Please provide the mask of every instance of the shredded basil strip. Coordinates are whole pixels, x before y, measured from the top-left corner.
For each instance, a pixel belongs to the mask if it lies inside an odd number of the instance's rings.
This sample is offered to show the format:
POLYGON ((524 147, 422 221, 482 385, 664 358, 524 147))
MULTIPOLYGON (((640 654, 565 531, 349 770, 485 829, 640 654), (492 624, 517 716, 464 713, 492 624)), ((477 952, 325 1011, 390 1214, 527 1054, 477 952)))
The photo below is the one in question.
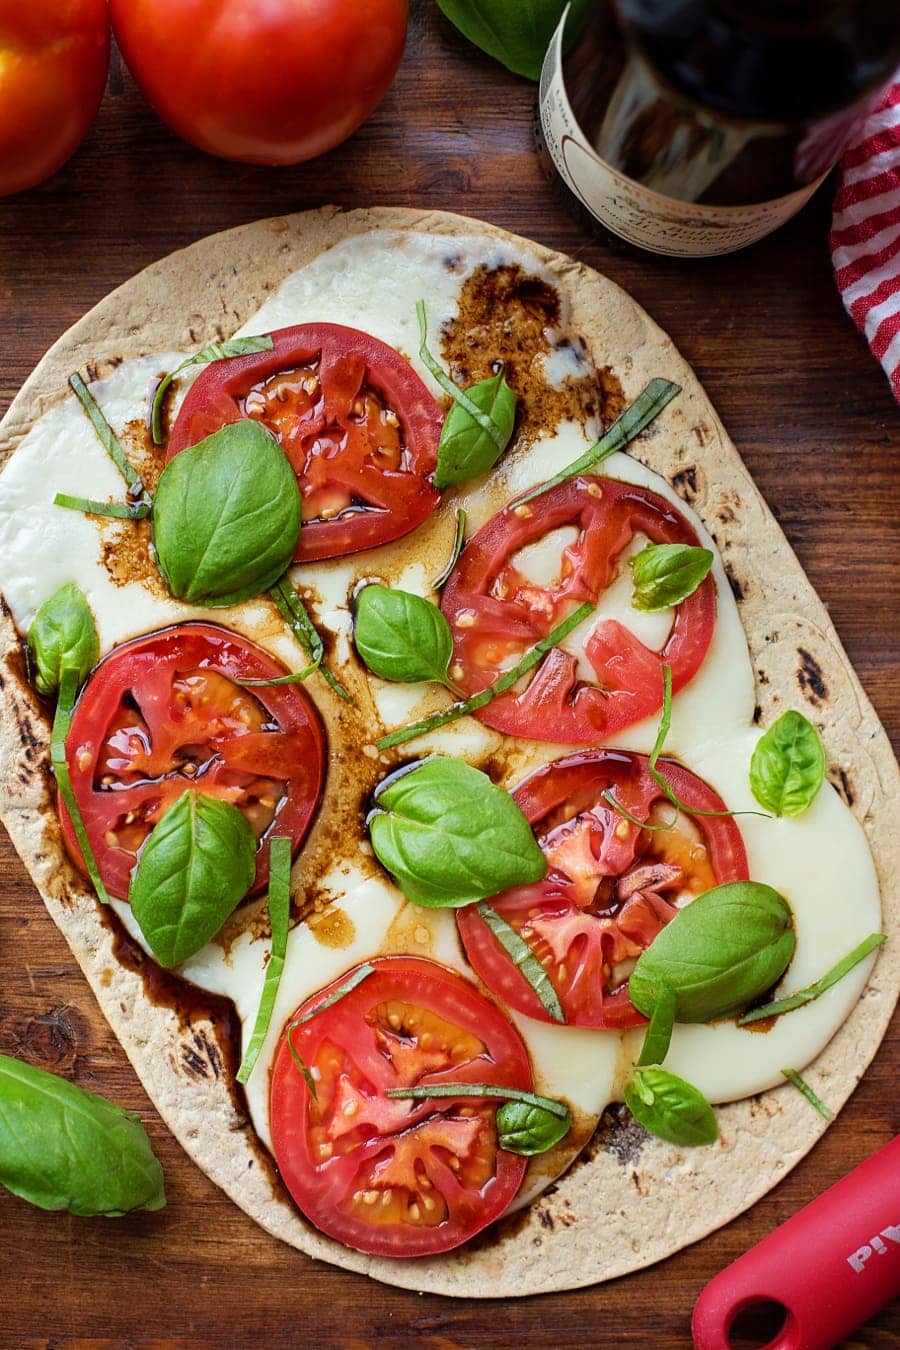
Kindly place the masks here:
POLYGON ((811 1087, 795 1069, 780 1069, 783 1076, 797 1089, 826 1121, 830 1121, 833 1117, 833 1113, 830 1109, 817 1095, 811 1087))
POLYGON ((513 506, 523 505, 576 476, 589 472, 615 452, 622 450, 646 428, 681 390, 679 386, 660 377, 650 381, 635 401, 619 417, 597 442, 575 461, 552 477, 515 500, 513 506))
POLYGON ((662 984, 658 990, 656 999, 640 1055, 637 1061, 637 1068, 649 1065, 662 1065, 669 1048, 674 1023, 677 999, 675 993, 669 986, 662 984))
POLYGON ((128 459, 119 440, 87 386, 78 373, 69 377, 69 385, 92 424, 101 443, 123 478, 132 497, 149 501, 143 481, 128 459))
POLYGON ((486 901, 480 901, 476 907, 477 912, 537 996, 545 1010, 554 1021, 565 1024, 566 1020, 557 992, 545 968, 531 948, 514 928, 486 901))
POLYGON ((662 667, 663 681, 663 701, 660 724, 655 742, 648 761, 648 771, 663 791, 667 799, 680 811, 691 816, 720 818, 741 815, 752 815, 767 819, 772 818, 766 813, 749 810, 737 811, 727 810, 713 811, 690 807, 679 798, 656 765, 670 728, 672 711, 672 671, 670 666, 664 663, 662 667))
POLYGON ((186 359, 161 380, 155 392, 151 410, 151 430, 154 443, 158 445, 163 443, 162 410, 164 398, 174 379, 184 370, 195 365, 203 365, 241 355, 250 354, 273 349, 274 343, 269 335, 231 339, 221 343, 213 343, 186 359))
POLYGON ((287 836, 271 837, 269 849, 268 909, 272 940, 270 957, 266 968, 262 993, 253 1032, 237 1073, 237 1081, 246 1084, 254 1068, 267 1035, 284 967, 288 940, 291 901, 290 886, 291 860, 291 840, 287 836))
POLYGON ((271 589, 269 593, 301 647, 309 657, 314 669, 319 669, 323 677, 336 694, 347 702, 353 703, 352 697, 343 685, 324 663, 324 644, 300 597, 284 575, 271 589))
POLYGON ((482 411, 465 392, 457 386, 439 364, 428 348, 427 343, 427 323, 424 300, 419 299, 416 304, 416 309, 420 335, 420 345, 419 354, 422 361, 443 390, 468 413, 468 415, 491 437, 500 452, 506 449, 507 440, 502 431, 488 414, 482 411))
POLYGON ((314 1100, 319 1101, 315 1081, 310 1070, 294 1045, 292 1037, 294 1026, 288 1027, 287 1044, 293 1061, 303 1077, 314 1100))
POLYGON ((393 1099, 418 1099, 468 1097, 488 1097, 521 1102, 542 1108, 562 1120, 570 1115, 569 1109, 563 1102, 526 1091, 485 1084, 462 1083, 458 1084, 445 1083, 435 1085, 385 1090, 385 1097, 393 1099))
POLYGON ((785 1013, 813 1001, 838 982, 873 951, 887 940, 886 934, 874 933, 866 938, 816 982, 788 996, 757 1008, 743 1015, 737 1025, 743 1026, 785 1013))
POLYGON ((431 582, 433 590, 440 590, 447 582, 455 567, 461 553, 465 540, 465 532, 467 517, 464 509, 460 508, 456 512, 456 531, 451 554, 446 565, 439 575, 431 582))
POLYGON ((149 516, 151 507, 147 501, 141 501, 133 504, 112 502, 104 502, 57 493, 54 498, 54 505, 86 514, 129 520, 137 520, 149 516))
POLYGON ((355 970, 348 979, 313 1009, 292 1021, 288 1026, 291 1031, 306 1024, 322 1012, 332 1007, 353 991, 358 985, 375 972, 375 967, 368 963, 364 963, 355 970))
POLYGON ((280 686, 301 683, 320 668, 320 664, 317 660, 308 665, 301 671, 267 679, 234 679, 234 683, 246 688, 280 686))
POLYGON ((467 700, 453 704, 447 709, 381 737, 376 743, 377 750, 384 750, 401 744, 444 726, 485 706, 516 683, 521 676, 538 664, 544 654, 562 640, 593 612, 594 606, 587 601, 530 649, 518 663, 491 686, 467 700))
POLYGON ((71 670, 64 670, 61 677, 57 705, 51 732, 51 765, 60 793, 69 815, 91 881, 100 902, 106 905, 110 904, 110 898, 103 882, 72 785, 66 754, 66 740, 70 729, 79 682, 77 673, 71 670))

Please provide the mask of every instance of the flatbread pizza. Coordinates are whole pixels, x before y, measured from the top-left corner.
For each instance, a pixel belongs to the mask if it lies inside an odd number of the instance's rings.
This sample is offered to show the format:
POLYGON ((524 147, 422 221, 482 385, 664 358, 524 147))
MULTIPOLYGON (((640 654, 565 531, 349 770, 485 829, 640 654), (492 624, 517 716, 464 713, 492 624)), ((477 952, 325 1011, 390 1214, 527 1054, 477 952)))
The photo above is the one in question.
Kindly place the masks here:
POLYGON ((483 223, 444 213, 327 209, 232 229, 160 261, 113 293, 53 346, 18 395, 0 427, 0 592, 3 596, 0 817, 161 1116, 197 1164, 267 1231, 312 1256, 402 1287, 467 1297, 522 1295, 591 1284, 657 1261, 728 1221, 776 1184, 827 1125, 783 1070, 836 1114, 877 1049, 897 997, 897 925, 896 763, 827 616, 688 365, 630 296, 583 265, 483 223), (69 621, 46 607, 69 588, 87 608, 96 642, 74 689, 48 675, 40 634, 69 621), (216 836, 177 915, 168 910, 181 840, 216 836), (57 709, 68 699, 61 759, 57 709))

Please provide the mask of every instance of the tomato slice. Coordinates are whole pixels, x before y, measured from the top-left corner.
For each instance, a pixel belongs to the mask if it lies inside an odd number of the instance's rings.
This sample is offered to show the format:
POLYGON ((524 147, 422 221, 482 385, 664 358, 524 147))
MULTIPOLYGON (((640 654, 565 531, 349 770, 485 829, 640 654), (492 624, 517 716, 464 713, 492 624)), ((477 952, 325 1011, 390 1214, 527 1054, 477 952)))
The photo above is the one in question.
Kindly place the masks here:
POLYGON ((402 354, 368 334, 336 324, 306 324, 273 332, 274 349, 216 362, 204 368, 184 400, 169 439, 167 458, 245 416, 261 421, 279 440, 297 475, 303 501, 303 522, 294 561, 303 562, 342 556, 393 541, 426 520, 440 496, 432 483, 444 413, 402 354))
MULTIPOLYGON (((529 1058, 520 1036, 499 1009, 458 974, 428 959, 384 956, 371 962, 376 970, 339 1001, 292 1032, 286 1027, 275 1056, 270 1083, 270 1122, 275 1159, 287 1187, 300 1209, 320 1230, 348 1246, 377 1255, 412 1257, 447 1251, 465 1241, 501 1215, 519 1189, 525 1170, 525 1159, 498 1147, 495 1119, 500 1101, 474 1097, 415 1100, 387 1098, 385 1089, 448 1083, 475 1083, 534 1090, 529 1058), (289 1050, 288 1035, 318 1086, 315 1100, 289 1050)), ((349 972, 302 1004, 293 1017, 309 1013, 348 978, 349 972)))
MULTIPOLYGON (((507 506, 476 533, 463 552, 443 592, 442 607, 455 637, 452 676, 469 696, 485 689, 583 602, 596 603, 619 571, 619 558, 635 535, 642 534, 655 543, 699 544, 695 532, 678 510, 656 492, 612 479, 578 477, 525 504, 507 506), (550 586, 532 585, 514 563, 518 552, 556 530, 574 526, 578 533, 560 555, 557 580, 550 586)), ((566 744, 594 744, 659 711, 663 697, 662 664, 671 665, 673 693, 685 686, 699 670, 713 637, 716 611, 715 584, 710 576, 676 610, 673 626, 660 652, 650 650, 616 619, 597 622, 583 649, 597 683, 579 679, 577 658, 557 646, 545 655, 525 686, 497 697, 476 715, 487 725, 507 734, 566 744)))
MULTIPOLYGON (((647 757, 621 750, 583 751, 552 762, 526 779, 512 795, 535 831, 549 867, 542 881, 508 890, 489 902, 529 945, 548 972, 569 1024, 596 1027, 629 1027, 644 1022, 628 996, 628 978, 635 961, 682 905, 716 885, 750 877, 741 833, 733 818, 679 815, 673 830, 647 830, 629 821, 602 798, 607 789, 636 820, 656 825, 667 822, 673 810, 648 770, 647 757)), ((550 1020, 539 999, 473 907, 457 911, 458 928, 470 962, 491 991, 511 1007, 536 1019, 550 1020)), ((675 761, 661 760, 658 765, 679 799, 696 810, 718 811, 726 809, 715 790, 675 761)))
MULTIPOLYGON (((74 791, 103 880, 111 895, 126 899, 132 870, 149 832, 175 799, 190 786, 240 807, 260 842, 253 892, 265 885, 268 874, 268 850, 262 846, 271 832, 290 835, 296 853, 313 819, 325 776, 325 738, 319 717, 308 695, 296 685, 243 689, 235 680, 274 678, 287 671, 256 644, 220 627, 190 622, 143 636, 114 649, 96 668, 80 694, 67 742, 67 757, 74 791)), ((86 871, 67 810, 58 802, 65 843, 77 866, 86 871)))

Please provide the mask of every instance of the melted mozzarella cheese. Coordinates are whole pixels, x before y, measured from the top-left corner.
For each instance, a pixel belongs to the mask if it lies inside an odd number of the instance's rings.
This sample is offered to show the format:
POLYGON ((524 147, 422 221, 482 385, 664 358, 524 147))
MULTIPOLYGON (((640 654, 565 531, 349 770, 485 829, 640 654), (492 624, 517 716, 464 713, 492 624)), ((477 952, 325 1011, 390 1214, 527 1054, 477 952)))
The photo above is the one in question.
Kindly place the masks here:
MULTIPOLYGON (((64 399, 35 424, 0 477, 0 584, 20 629, 26 630, 39 604, 66 580, 84 589, 98 622, 103 652, 126 638, 173 622, 209 617, 261 641, 295 669, 303 659, 288 632, 271 633, 263 600, 231 610, 195 610, 138 583, 117 585, 103 563, 103 530, 111 528, 51 504, 56 492, 121 498, 122 484, 74 399, 64 399)), ((419 360, 414 301, 426 297, 434 347, 440 326, 455 314, 460 284, 478 265, 517 262, 539 272, 535 259, 508 244, 476 236, 460 241, 406 233, 378 232, 341 243, 289 278, 240 332, 257 333, 305 321, 341 322, 367 330, 409 355, 423 379, 431 379, 419 360)), ((809 813, 795 820, 740 819, 754 877, 783 891, 795 913, 798 947, 782 993, 814 980, 880 923, 875 873, 860 826, 827 784, 809 813)), ((267 1070, 286 1019, 310 994, 375 952, 404 951, 427 955, 472 976, 459 947, 453 913, 413 909, 361 854, 360 840, 348 839, 329 876, 319 882, 354 936, 345 946, 329 946, 316 924, 298 924, 290 933, 286 966, 266 1042, 248 1086, 248 1102, 255 1128, 268 1144, 267 1070)), ((707 532, 669 485, 627 455, 617 454, 603 464, 603 473, 647 486, 678 506, 713 553, 719 617, 709 654, 696 679, 676 698, 667 749, 717 789, 733 809, 754 809, 747 781, 749 758, 760 733, 752 725, 755 686, 744 635, 720 559, 707 532)), ((714 1101, 730 1100, 781 1082, 781 1067, 801 1068, 825 1045, 848 1014, 864 983, 870 962, 858 967, 821 999, 783 1017, 767 1034, 729 1024, 676 1028, 667 1066, 694 1082, 714 1101)), ((622 1092, 623 1075, 636 1056, 643 1035, 555 1027, 514 1017, 531 1053, 539 1091, 565 1098, 591 1120, 622 1092)), ((473 533, 506 501, 577 458, 596 430, 566 421, 524 453, 511 452, 487 482, 457 494, 473 533)), ((181 968, 186 979, 234 1000, 247 1039, 254 1027, 269 946, 247 930, 226 948, 213 941, 181 968)), ((412 754, 447 753, 478 763, 503 748, 506 787, 572 748, 506 739, 469 717, 411 744, 412 754)), ((315 619, 340 638, 332 657, 338 675, 350 658, 350 596, 359 582, 376 579, 366 554, 293 572, 296 584, 310 588, 315 619)), ((171 354, 127 364, 92 388, 115 428, 140 415, 148 381, 181 359, 171 354)), ((624 567, 586 627, 615 616, 655 650, 664 642, 672 623, 672 611, 648 616, 632 610, 630 569, 624 567)), ((391 685, 370 681, 378 715, 389 729, 450 698, 432 686, 391 685)), ((400 584, 419 594, 434 596, 413 536, 392 547, 406 560, 400 584)), ((557 384, 585 369, 579 349, 562 341, 544 361, 548 378, 557 384)), ((608 742, 647 753, 653 745, 659 718, 653 717, 608 742)), ((529 1173, 525 1199, 553 1178, 537 1166, 529 1173)), ((115 907, 139 942, 143 940, 127 904, 115 907)))

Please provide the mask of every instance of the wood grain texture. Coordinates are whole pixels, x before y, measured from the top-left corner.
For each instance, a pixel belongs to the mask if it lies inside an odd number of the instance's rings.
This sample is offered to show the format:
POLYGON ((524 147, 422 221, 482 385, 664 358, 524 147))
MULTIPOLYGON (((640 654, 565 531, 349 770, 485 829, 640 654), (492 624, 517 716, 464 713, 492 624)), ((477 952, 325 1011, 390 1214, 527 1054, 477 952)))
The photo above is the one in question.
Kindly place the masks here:
MULTIPOLYGON (((368 124, 348 143, 315 164, 277 171, 228 164, 202 156, 167 133, 117 63, 93 134, 74 160, 49 184, 0 205, 0 413, 49 344, 106 292, 145 264, 205 234, 266 215, 320 205, 417 205, 463 211, 560 248, 611 276, 649 310, 693 364, 821 596, 889 733, 900 735, 896 470, 900 420, 882 373, 844 314, 833 285, 827 252, 828 188, 784 230, 741 255, 695 263, 657 259, 590 236, 540 172, 533 145, 534 90, 468 48, 426 0, 413 0, 409 46, 397 83, 368 124)), ((0 843, 0 1049, 59 1071, 141 1113, 165 1168, 170 1204, 163 1213, 116 1221, 87 1221, 45 1214, 0 1194, 0 1344, 15 1346, 292 1345, 310 1338, 345 1347, 419 1344, 432 1350, 466 1346, 688 1346, 690 1307, 712 1275, 878 1147, 900 1127, 896 1107, 900 1036, 896 1026, 836 1126, 782 1185, 729 1227, 655 1268, 597 1288, 512 1303, 462 1302, 412 1295, 315 1263, 267 1238, 193 1166, 161 1126, 5 837, 0 843)), ((897 1345, 900 1317, 888 1308, 848 1344, 880 1350, 897 1345)))

